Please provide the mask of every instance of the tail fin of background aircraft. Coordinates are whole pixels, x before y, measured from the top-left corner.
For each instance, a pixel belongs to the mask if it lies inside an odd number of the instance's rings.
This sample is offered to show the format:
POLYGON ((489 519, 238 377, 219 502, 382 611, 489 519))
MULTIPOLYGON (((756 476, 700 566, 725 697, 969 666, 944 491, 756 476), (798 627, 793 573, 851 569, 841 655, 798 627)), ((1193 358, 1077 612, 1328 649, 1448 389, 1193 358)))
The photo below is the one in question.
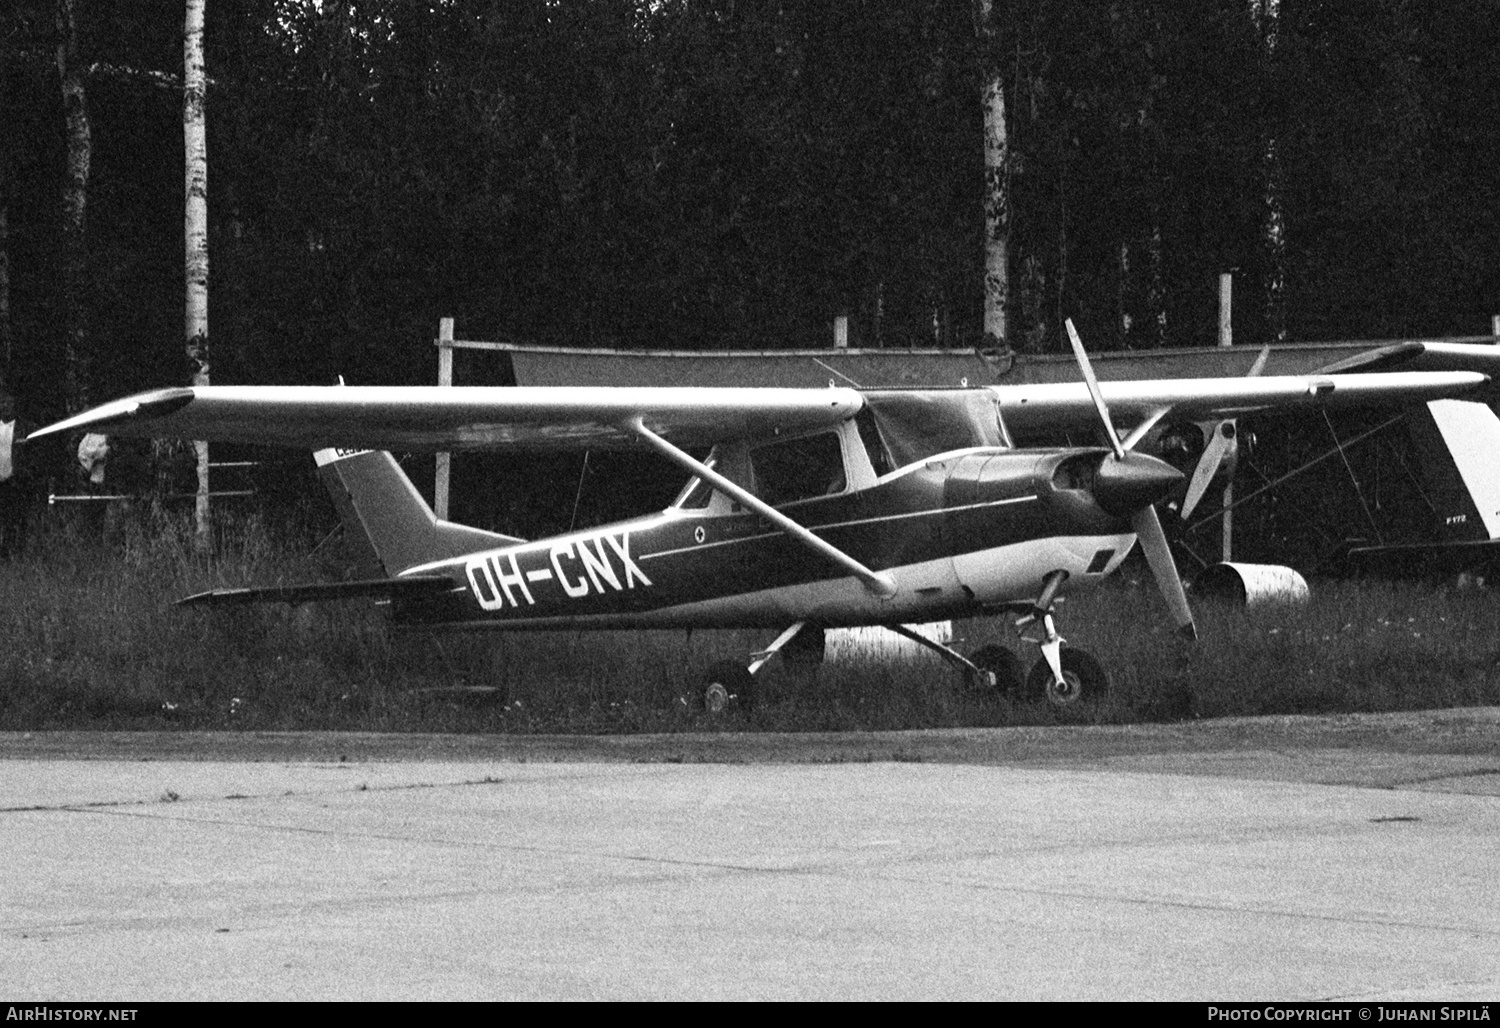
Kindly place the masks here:
POLYGON ((1438 517, 1437 541, 1357 546, 1347 551, 1352 567, 1377 574, 1432 578, 1460 573, 1500 575, 1500 419, 1488 404, 1473 401, 1435 400, 1416 410, 1405 421, 1414 445, 1427 500, 1438 517))
POLYGON ((394 576, 409 568, 434 561, 459 556, 472 551, 517 543, 523 540, 438 519, 389 452, 377 451, 355 451, 324 449, 313 455, 347 531, 368 540, 386 574, 394 576))
POLYGON ((1426 403, 1426 418, 1418 414, 1408 419, 1411 435, 1417 447, 1430 496, 1442 521, 1441 538, 1446 542, 1476 542, 1500 539, 1500 419, 1485 402, 1439 400, 1426 403))

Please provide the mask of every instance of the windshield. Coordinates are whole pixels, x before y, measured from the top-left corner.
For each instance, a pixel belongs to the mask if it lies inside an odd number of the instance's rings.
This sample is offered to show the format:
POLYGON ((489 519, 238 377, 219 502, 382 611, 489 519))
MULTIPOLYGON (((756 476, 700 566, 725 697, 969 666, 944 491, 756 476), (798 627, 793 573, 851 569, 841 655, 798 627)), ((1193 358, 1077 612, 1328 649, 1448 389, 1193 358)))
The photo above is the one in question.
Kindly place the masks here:
POLYGON ((898 391, 871 391, 863 393, 873 433, 860 428, 873 465, 879 475, 881 467, 899 468, 942 452, 983 446, 998 447, 1006 445, 994 396, 986 390, 902 390, 898 391))

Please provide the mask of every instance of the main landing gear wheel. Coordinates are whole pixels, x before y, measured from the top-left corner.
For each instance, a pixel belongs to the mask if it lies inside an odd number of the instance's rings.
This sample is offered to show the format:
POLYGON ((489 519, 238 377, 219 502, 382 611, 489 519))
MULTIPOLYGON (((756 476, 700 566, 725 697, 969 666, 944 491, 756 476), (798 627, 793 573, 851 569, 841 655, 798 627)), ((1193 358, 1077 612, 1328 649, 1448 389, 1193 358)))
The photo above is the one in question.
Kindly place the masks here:
POLYGON ((695 709, 714 715, 724 714, 733 707, 746 710, 753 704, 755 680, 746 667, 734 661, 721 661, 712 666, 692 694, 695 709))
POLYGON ((1023 668, 1019 658, 1012 650, 1002 645, 992 644, 981 647, 970 656, 971 661, 983 671, 993 674, 995 679, 993 690, 988 688, 988 683, 978 683, 982 693, 997 696, 1010 696, 1019 691, 1023 683, 1023 668))
POLYGON ((1027 692, 1031 695, 1045 698, 1052 706, 1061 710, 1075 710, 1087 703, 1095 702, 1107 692, 1109 685, 1108 675, 1098 661, 1082 650, 1064 648, 1060 654, 1064 680, 1062 684, 1057 683, 1045 658, 1039 659, 1033 666, 1027 678, 1027 692))

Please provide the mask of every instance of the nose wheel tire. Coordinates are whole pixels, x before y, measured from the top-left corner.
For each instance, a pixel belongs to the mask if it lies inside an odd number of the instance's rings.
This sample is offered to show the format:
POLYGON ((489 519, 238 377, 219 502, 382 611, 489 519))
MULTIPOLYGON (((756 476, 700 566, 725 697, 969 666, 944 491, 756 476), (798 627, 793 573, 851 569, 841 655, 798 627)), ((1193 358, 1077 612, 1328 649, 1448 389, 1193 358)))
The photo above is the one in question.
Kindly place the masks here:
POLYGON ((1054 707, 1063 710, 1075 710, 1087 704, 1097 702, 1109 689, 1109 677, 1097 660, 1082 650, 1067 648, 1061 651, 1063 683, 1057 683, 1045 658, 1037 660, 1027 677, 1027 691, 1029 695, 1044 698, 1054 707))
POLYGON ((992 691, 986 682, 977 683, 982 694, 989 694, 997 696, 1011 696, 1019 692, 1023 684, 1023 668, 1019 657, 1011 650, 1003 645, 991 644, 980 648, 970 655, 970 660, 983 671, 993 674, 995 680, 992 691))
POLYGON ((692 694, 694 709, 713 715, 722 715, 733 709, 748 709, 753 705, 755 680, 746 667, 733 661, 723 661, 714 664, 704 676, 692 694))

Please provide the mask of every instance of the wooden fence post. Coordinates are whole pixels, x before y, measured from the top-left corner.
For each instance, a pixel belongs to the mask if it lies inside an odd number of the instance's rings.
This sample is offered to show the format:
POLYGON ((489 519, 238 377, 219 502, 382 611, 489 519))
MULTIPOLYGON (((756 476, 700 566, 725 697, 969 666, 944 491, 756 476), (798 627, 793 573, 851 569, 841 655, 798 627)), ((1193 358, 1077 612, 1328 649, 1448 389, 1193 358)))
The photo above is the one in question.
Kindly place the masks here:
POLYGON ((1232 326, 1231 311, 1232 289, 1232 273, 1225 273, 1219 274, 1219 304, 1218 345, 1223 346, 1232 346, 1232 326))
MULTIPOLYGON (((453 386, 453 357, 454 319, 450 317, 440 319, 440 330, 437 342, 438 350, 438 386, 449 387, 453 386)), ((445 451, 436 454, 434 501, 434 513, 440 519, 446 520, 448 516, 451 455, 445 451)))

